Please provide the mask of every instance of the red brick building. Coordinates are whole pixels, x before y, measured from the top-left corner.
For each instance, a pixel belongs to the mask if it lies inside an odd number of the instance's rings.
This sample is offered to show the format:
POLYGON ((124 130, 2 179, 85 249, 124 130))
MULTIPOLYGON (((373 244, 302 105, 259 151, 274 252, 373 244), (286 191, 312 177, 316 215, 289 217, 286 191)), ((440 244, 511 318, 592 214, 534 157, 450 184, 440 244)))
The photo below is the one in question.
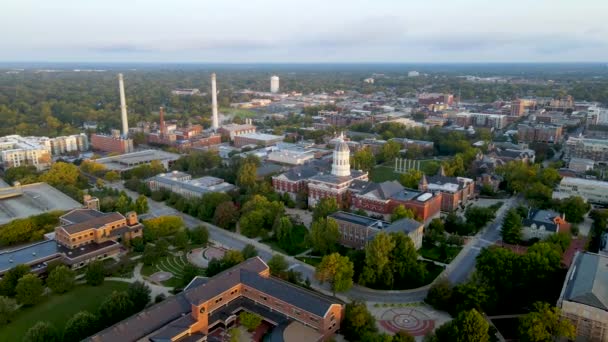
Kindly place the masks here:
POLYGON ((134 151, 133 140, 128 138, 124 138, 116 135, 109 136, 111 135, 91 134, 91 148, 95 150, 107 152, 121 153, 119 154, 129 153, 134 151))
POLYGON ((534 124, 528 125, 524 124, 520 124, 518 127, 518 140, 521 142, 537 142, 556 143, 562 141, 563 128, 561 125, 547 124, 534 124))
POLYGON ((338 301, 270 276, 269 267, 258 257, 254 257, 209 279, 197 277, 180 293, 163 301, 92 336, 87 340, 92 342, 141 341, 204 341, 217 329, 227 329, 235 324, 239 313, 244 311, 258 314, 268 323, 275 327, 271 334, 278 334, 281 340, 294 340, 292 336, 284 336, 291 325, 296 324, 300 326, 299 331, 306 335, 299 337, 311 342, 328 340, 339 329, 344 313, 344 305, 338 301))
POLYGON ((475 184, 473 179, 461 177, 446 177, 444 174, 442 169, 439 175, 430 177, 423 176, 418 187, 422 191, 441 192, 441 210, 447 212, 456 210, 460 206, 464 206, 474 196, 475 184))
POLYGON ((439 215, 441 208, 441 193, 422 192, 404 188, 398 181, 388 181, 381 183, 373 183, 369 182, 362 190, 352 195, 352 208, 364 210, 370 214, 378 214, 383 215, 385 219, 388 219, 395 209, 400 205, 412 210, 420 221, 425 222, 439 215))

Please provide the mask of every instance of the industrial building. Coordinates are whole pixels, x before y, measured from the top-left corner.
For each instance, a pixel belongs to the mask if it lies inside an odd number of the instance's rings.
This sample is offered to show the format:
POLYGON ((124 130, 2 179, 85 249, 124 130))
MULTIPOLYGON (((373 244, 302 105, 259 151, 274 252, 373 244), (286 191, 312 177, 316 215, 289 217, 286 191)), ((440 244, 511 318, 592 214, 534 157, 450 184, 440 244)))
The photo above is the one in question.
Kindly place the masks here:
POLYGON ((275 135, 260 133, 248 133, 244 134, 236 135, 234 139, 234 146, 240 148, 249 145, 263 146, 266 147, 274 145, 279 142, 283 141, 284 136, 275 135))
POLYGON ((120 135, 119 131, 113 129, 113 133, 111 135, 99 134, 91 134, 91 148, 96 151, 101 151, 111 153, 120 153, 118 154, 130 153, 134 151, 133 140, 129 138, 126 138, 120 135))
POLYGON ((102 158, 96 159, 95 162, 104 165, 106 169, 121 172, 143 164, 148 164, 154 161, 158 161, 168 170, 176 160, 180 158, 179 154, 172 153, 159 150, 145 150, 136 152, 102 158))
POLYGON ((18 185, 11 187, 7 186, 2 182, 0 182, 0 213, 0 224, 4 224, 16 219, 23 218, 51 211, 57 210, 64 211, 78 208, 82 205, 71 198, 53 187, 45 183, 36 183, 24 185, 18 185))
POLYGON ((231 141, 234 141, 234 138, 239 135, 254 133, 256 132, 256 127, 251 124, 251 119, 246 119, 246 124, 229 124, 223 125, 217 130, 222 136, 227 138, 231 141))
POLYGON ((204 194, 214 192, 227 192, 236 188, 235 186, 219 178, 208 176, 194 179, 187 173, 177 171, 173 171, 170 173, 162 173, 147 180, 148 185, 152 191, 167 190, 187 198, 201 198, 204 194))

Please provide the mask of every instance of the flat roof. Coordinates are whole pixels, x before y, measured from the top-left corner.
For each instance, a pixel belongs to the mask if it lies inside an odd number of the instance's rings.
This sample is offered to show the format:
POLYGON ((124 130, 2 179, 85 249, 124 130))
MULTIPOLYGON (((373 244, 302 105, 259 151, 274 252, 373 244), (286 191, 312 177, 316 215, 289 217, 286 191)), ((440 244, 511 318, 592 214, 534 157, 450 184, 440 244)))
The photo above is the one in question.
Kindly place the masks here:
POLYGON ((235 137, 253 139, 267 141, 275 140, 284 138, 284 136, 267 134, 263 133, 245 133, 247 134, 242 134, 235 137))
POLYGON ((11 193, 11 197, 0 198, 0 224, 4 224, 16 219, 23 218, 55 210, 64 211, 82 207, 82 204, 76 201, 55 188, 45 183, 34 183, 20 186, 0 189, 0 192, 6 194, 11 193))
POLYGON ((608 182, 596 180, 585 179, 581 178, 569 177, 563 177, 560 183, 561 184, 569 184, 582 185, 591 186, 608 187, 608 182))
POLYGON ((114 156, 96 159, 95 162, 105 165, 109 170, 124 170, 137 165, 149 163, 155 160, 162 161, 160 162, 174 161, 181 157, 179 154, 172 153, 159 150, 146 150, 142 151, 134 152, 114 156))
POLYGON ((378 225, 380 223, 386 226, 390 224, 385 221, 364 216, 354 214, 341 211, 338 211, 328 216, 334 219, 349 222, 355 224, 361 225, 366 227, 374 225, 378 225))
POLYGON ((38 262, 43 262, 54 256, 59 254, 57 242, 53 240, 49 240, 40 242, 20 247, 12 250, 6 251, 0 253, 0 273, 4 273, 19 264, 32 265, 38 262))

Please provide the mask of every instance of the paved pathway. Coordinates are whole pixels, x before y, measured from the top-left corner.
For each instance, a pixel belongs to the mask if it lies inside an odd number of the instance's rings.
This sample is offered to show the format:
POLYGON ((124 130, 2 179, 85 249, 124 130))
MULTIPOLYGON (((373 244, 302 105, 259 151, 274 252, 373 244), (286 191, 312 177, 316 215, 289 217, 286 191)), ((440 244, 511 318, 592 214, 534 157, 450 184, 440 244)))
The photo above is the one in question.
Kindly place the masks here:
POLYGON ((162 294, 166 296, 171 296, 172 294, 170 292, 171 288, 163 286, 158 285, 150 282, 141 274, 141 269, 143 265, 142 263, 138 263, 134 269, 132 278, 107 277, 104 279, 108 280, 125 282, 129 283, 133 283, 139 281, 145 283, 151 290, 151 294, 152 302, 158 294, 162 294))
MULTIPOLYGON (((444 276, 453 283, 463 283, 474 270, 475 260, 481 249, 490 245, 499 239, 502 221, 507 210, 521 202, 522 197, 513 197, 504 201, 504 205, 497 211, 496 218, 474 238, 470 239, 458 255, 442 273, 438 278, 444 276)), ((268 261, 275 254, 282 254, 273 250, 267 245, 202 221, 189 215, 179 212, 161 202, 152 201, 149 197, 150 216, 174 215, 182 217, 187 227, 191 228, 202 225, 208 228, 211 240, 221 247, 242 250, 246 244, 250 244, 256 247, 258 254, 263 260, 268 261)), ((351 299, 374 302, 408 303, 423 301, 431 284, 417 289, 397 291, 391 291, 375 290, 356 285, 346 293, 336 295, 340 298, 347 301, 351 299)), ((301 273, 304 279, 309 279, 313 288, 328 295, 332 294, 328 284, 320 284, 314 277, 315 268, 290 256, 283 255, 290 265, 289 269, 294 269, 301 273)), ((121 183, 109 184, 119 190, 123 190, 135 200, 139 195, 134 192, 124 188, 121 183)))

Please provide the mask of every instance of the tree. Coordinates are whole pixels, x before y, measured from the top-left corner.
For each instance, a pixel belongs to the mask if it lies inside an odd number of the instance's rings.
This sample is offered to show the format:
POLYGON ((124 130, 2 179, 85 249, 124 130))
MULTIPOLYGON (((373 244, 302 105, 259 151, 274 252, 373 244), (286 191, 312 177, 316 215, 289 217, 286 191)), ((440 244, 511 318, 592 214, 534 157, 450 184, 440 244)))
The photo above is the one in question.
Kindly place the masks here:
POLYGON ((134 305, 126 291, 115 291, 99 306, 99 321, 104 326, 108 326, 116 322, 124 319, 131 315, 134 311, 134 305))
POLYGON ((0 294, 4 296, 11 297, 15 297, 15 289, 20 278, 29 273, 30 269, 27 265, 20 264, 6 272, 0 281, 0 294))
POLYGON ((445 229, 444 224, 442 220, 437 218, 431 221, 424 231, 425 239, 433 243, 437 242, 441 242, 445 241, 445 229))
POLYGON ((473 309, 469 311, 463 311, 452 321, 445 324, 436 330, 436 336, 440 342, 446 341, 463 342, 485 342, 489 341, 489 325, 482 315, 477 310, 473 309))
POLYGON ((554 204, 554 208, 565 215, 566 220, 571 223, 580 223, 584 221, 584 217, 587 212, 591 209, 591 205, 582 198, 577 196, 573 196, 558 201, 554 204))
POLYGON ((344 319, 341 329, 345 338, 349 341, 359 341, 364 334, 369 332, 374 333, 378 331, 375 317, 369 312, 365 303, 354 301, 353 302, 346 304, 344 319))
MULTIPOLYGON (((365 248, 365 264, 360 276, 359 283, 362 285, 370 284, 371 285, 375 284, 380 281, 383 275, 387 275, 392 278, 392 273, 390 269, 390 254, 395 246, 395 243, 389 235, 381 231, 380 233, 376 234, 373 240, 368 243, 365 248)), ((390 284, 395 280, 390 278, 390 284)))
POLYGON ((244 162, 240 167, 237 172, 236 184, 240 187, 247 189, 251 189, 255 185, 257 174, 257 164, 250 162, 244 162))
POLYGON ((465 216, 467 224, 475 227, 474 232, 478 231, 482 229, 487 223, 494 219, 495 215, 493 208, 488 208, 472 206, 468 208, 465 212, 465 216))
POLYGON ((400 143, 391 140, 384 144, 381 149, 380 154, 381 158, 384 162, 388 161, 392 161, 397 157, 398 157, 402 146, 401 145, 400 143))
POLYGON ((201 269, 189 263, 184 266, 184 267, 182 271, 181 280, 181 285, 184 287, 188 285, 195 277, 199 276, 203 273, 201 269))
POLYGON ((334 253, 329 255, 324 256, 316 269, 315 276, 321 283, 325 282, 329 282, 335 297, 335 292, 342 292, 346 291, 352 287, 354 272, 354 266, 347 256, 342 256, 338 253, 334 253))
POLYGON ((272 275, 280 277, 284 275, 284 274, 287 270, 289 266, 289 265, 286 259, 280 254, 274 254, 271 258, 267 263, 270 269, 270 271, 272 275))
POLYGON ((415 219, 415 215, 412 209, 406 208, 402 205, 398 205, 394 210, 391 216, 391 222, 395 222, 396 221, 404 218, 415 219))
POLYGON ((413 169, 409 169, 404 173, 400 175, 399 181, 404 187, 412 189, 417 189, 421 180, 423 176, 423 173, 419 170, 413 169))
POLYGON ((433 284, 429 290, 425 299, 425 302, 432 306, 434 308, 439 310, 446 311, 451 308, 452 296, 452 292, 453 292, 451 283, 446 278, 442 278, 433 283, 433 284))
POLYGON ((130 211, 131 210, 132 202, 131 204, 132 201, 130 197, 123 193, 121 193, 116 202, 115 206, 115 210, 123 214, 123 215, 130 211))
POLYGON ((29 329, 26 333, 23 338, 23 342, 57 342, 61 341, 59 334, 57 330, 53 325, 48 322, 43 321, 39 321, 29 329))
POLYGON ((63 265, 59 265, 50 272, 46 282, 48 287, 55 293, 64 293, 70 290, 74 287, 75 283, 75 272, 67 267, 63 265))
POLYGON ((364 148, 354 153, 351 163, 353 168, 356 169, 368 172, 375 167, 376 161, 373 153, 370 148, 364 148))
POLYGON ((148 219, 143 221, 144 228, 144 237, 146 241, 153 241, 159 238, 173 235, 180 230, 184 228, 184 223, 182 218, 178 216, 161 216, 156 218, 148 219))
POLYGON ((17 309, 17 304, 16 300, 8 297, 0 296, 0 326, 7 324, 12 318, 14 313, 17 309))
POLYGON ((80 311, 70 318, 66 323, 64 330, 63 337, 63 341, 68 342, 77 342, 82 340, 98 331, 98 321, 96 316, 91 313, 87 311, 80 311))
POLYGON ((144 283, 140 281, 136 281, 128 285, 127 293, 134 306, 134 310, 137 311, 144 309, 151 299, 151 289, 144 283))
POLYGON ((338 224, 333 218, 323 218, 317 220, 312 223, 309 238, 313 250, 323 255, 330 253, 336 250, 340 235, 338 224))
POLYGON ((313 221, 316 221, 317 219, 326 218, 331 214, 337 212, 339 208, 338 204, 335 198, 331 197, 326 197, 321 199, 313 209, 313 221))
POLYGON ((222 259, 222 261, 225 265, 226 269, 234 266, 244 261, 245 260, 241 251, 235 250, 230 250, 228 251, 227 251, 222 259))
POLYGON ((521 341, 528 342, 554 341, 560 339, 566 339, 573 340, 576 335, 575 328, 572 323, 561 315, 560 309, 544 302, 535 302, 533 311, 519 318, 519 332, 521 341))
POLYGON ((47 172, 40 176, 40 180, 49 184, 53 186, 57 186, 76 185, 78 181, 79 177, 79 172, 78 167, 72 164, 61 162, 55 162, 47 172))
POLYGON ((392 341, 393 342, 415 342, 416 340, 415 338, 406 331, 404 330, 400 330, 393 336, 392 341))
POLYGON ((213 218, 213 223, 225 229, 232 229, 238 220, 239 216, 238 210, 232 201, 227 201, 219 204, 215 210, 213 218))
POLYGON ((510 244, 518 244, 522 239, 522 231, 523 225, 521 217, 517 212, 516 209, 510 209, 506 214, 503 223, 501 231, 501 236, 503 241, 510 244))
POLYGON ((241 253, 244 260, 254 257, 258 255, 258 253, 255 247, 251 244, 247 244, 242 250, 241 253))
POLYGON ((262 322, 262 317, 257 314, 244 311, 239 314, 239 323, 245 327, 249 331, 254 331, 262 322))
POLYGON ((180 250, 184 250, 188 246, 189 240, 189 236, 185 229, 182 229, 175 233, 172 240, 172 245, 179 249, 180 250))
POLYGON ((209 238, 209 234, 208 229, 204 226, 198 226, 188 231, 189 236, 192 243, 198 245, 203 244, 207 244, 209 238))
POLYGON ((220 192, 211 192, 203 195, 200 200, 200 204, 197 209, 197 217, 202 220, 209 221, 213 218, 218 206, 222 203, 227 202, 231 202, 231 198, 228 194, 220 192))
POLYGON ((27 306, 33 305, 39 302, 42 298, 44 292, 44 288, 41 279, 37 276, 33 274, 26 274, 19 280, 15 289, 16 293, 16 300, 20 303, 27 306))
POLYGON ((104 175, 104 179, 108 182, 115 182, 120 180, 120 175, 115 171, 109 171, 104 175))
POLYGON ((149 211, 149 207, 147 199, 144 195, 139 195, 134 204, 134 209, 137 214, 143 214, 148 212, 149 211))
POLYGON ((105 276, 105 270, 102 261, 93 261, 88 264, 86 268, 85 274, 85 278, 88 285, 97 286, 102 284, 104 280, 105 276))

